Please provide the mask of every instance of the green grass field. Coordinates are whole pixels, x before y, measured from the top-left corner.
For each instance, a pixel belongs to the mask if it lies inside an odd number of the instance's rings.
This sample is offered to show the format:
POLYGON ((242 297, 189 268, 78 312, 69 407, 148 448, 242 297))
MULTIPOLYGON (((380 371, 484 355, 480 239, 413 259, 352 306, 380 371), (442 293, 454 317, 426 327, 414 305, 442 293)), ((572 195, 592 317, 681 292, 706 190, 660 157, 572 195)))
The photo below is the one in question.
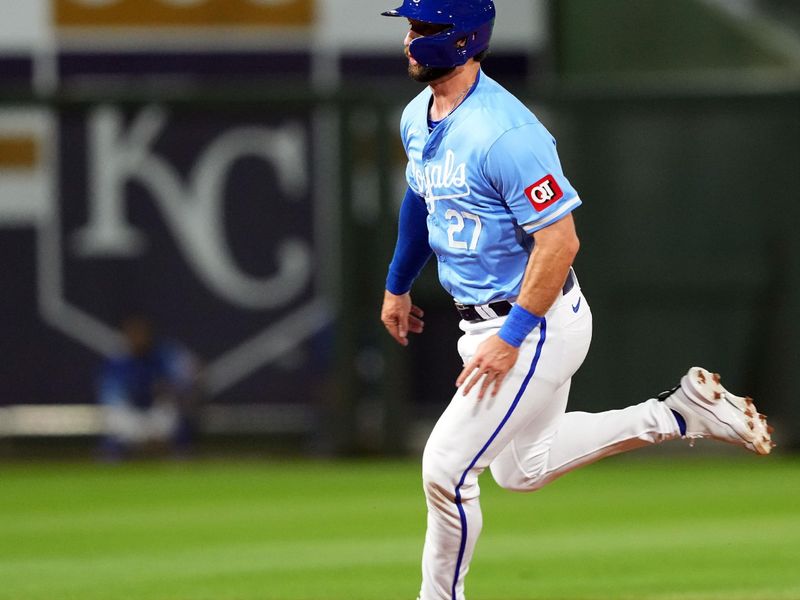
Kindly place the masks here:
MULTIPOLYGON (((425 510, 415 462, 291 462, 277 461, 148 463, 115 466, 42 463, 0 465, 0 599, 5 600, 412 600, 416 597, 425 510)), ((498 489, 488 474, 481 478, 485 526, 467 583, 468 600, 601 599, 760 600, 800 599, 800 460, 793 457, 709 457, 696 456, 670 459, 660 456, 612 459, 567 476, 534 495, 514 494, 498 489)))

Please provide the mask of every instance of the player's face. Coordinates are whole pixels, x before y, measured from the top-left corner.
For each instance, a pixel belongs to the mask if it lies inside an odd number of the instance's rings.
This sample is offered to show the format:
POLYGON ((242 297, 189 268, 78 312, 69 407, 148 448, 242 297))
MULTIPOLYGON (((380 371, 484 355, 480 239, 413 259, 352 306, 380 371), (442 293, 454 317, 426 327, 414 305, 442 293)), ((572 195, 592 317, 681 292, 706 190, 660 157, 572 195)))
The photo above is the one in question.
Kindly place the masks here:
POLYGON ((409 47, 412 41, 417 38, 436 34, 448 28, 448 25, 438 25, 409 19, 410 29, 404 41, 404 51, 409 61, 408 68, 408 73, 411 78, 419 82, 426 83, 434 81, 451 73, 455 69, 452 67, 427 67, 420 64, 416 61, 410 53, 409 47))

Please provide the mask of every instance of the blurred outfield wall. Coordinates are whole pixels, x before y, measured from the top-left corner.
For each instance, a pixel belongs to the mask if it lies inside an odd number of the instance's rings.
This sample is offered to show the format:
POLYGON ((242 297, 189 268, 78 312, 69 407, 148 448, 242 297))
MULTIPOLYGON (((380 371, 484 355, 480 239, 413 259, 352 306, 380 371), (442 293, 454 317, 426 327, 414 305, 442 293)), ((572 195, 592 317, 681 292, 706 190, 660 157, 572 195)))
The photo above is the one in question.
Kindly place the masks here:
MULTIPOLYGON (((0 97, 0 263, 3 273, 0 405, 92 403, 96 364, 119 345, 117 321, 131 311, 151 313, 165 332, 186 342, 206 363, 209 428, 226 421, 228 430, 306 433, 333 449, 393 451, 405 448, 417 422, 434 418, 449 397, 458 368, 456 315, 429 266, 414 293, 427 312, 427 331, 407 352, 394 348, 377 321, 385 271, 392 250, 404 163, 397 132, 400 110, 419 88, 404 80, 394 45, 337 46, 319 24, 331 5, 298 1, 266 5, 241 1, 262 25, 229 21, 210 27, 199 2, 190 21, 175 21, 176 5, 152 0, 144 17, 120 1, 93 13, 87 1, 39 2, 53 28, 7 47, 0 62, 6 84, 0 97)), ((573 409, 597 410, 622 406, 669 388, 692 363, 722 372, 731 389, 750 392, 781 426, 778 441, 795 440, 798 421, 800 258, 796 230, 800 223, 800 88, 791 77, 681 78, 655 59, 628 78, 581 78, 581 65, 546 44, 536 3, 515 15, 541 27, 532 45, 523 45, 519 26, 499 43, 485 70, 520 93, 556 136, 565 170, 585 201, 575 216, 583 244, 576 268, 595 316, 594 346, 573 387, 573 409), (661 77, 641 82, 641 72, 659 73, 661 77)), ((577 19, 566 10, 552 25, 563 45, 577 19)))

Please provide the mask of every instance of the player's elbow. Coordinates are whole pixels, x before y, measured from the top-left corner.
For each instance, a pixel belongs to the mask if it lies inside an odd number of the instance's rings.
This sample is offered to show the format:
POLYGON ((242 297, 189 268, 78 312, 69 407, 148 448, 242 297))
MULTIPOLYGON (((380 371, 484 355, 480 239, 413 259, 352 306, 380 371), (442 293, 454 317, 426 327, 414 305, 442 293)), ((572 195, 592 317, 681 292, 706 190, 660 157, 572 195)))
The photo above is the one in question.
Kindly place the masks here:
POLYGON ((575 231, 561 231, 557 236, 552 236, 546 241, 548 242, 543 249, 551 256, 553 260, 568 264, 572 264, 580 249, 580 241, 575 231))
POLYGON ((564 249, 566 253, 570 259, 574 259, 577 255, 580 249, 580 241, 577 235, 573 231, 573 234, 566 240, 565 244, 564 249))
POLYGON ((575 228, 573 219, 571 215, 567 215, 566 217, 534 233, 535 249, 549 256, 562 257, 569 261, 575 258, 580 248, 580 242, 575 228))
POLYGON ((573 230, 571 231, 565 231, 561 237, 559 246, 564 254, 570 258, 575 258, 578 254, 578 252, 581 248, 581 242, 578 238, 578 234, 573 230))

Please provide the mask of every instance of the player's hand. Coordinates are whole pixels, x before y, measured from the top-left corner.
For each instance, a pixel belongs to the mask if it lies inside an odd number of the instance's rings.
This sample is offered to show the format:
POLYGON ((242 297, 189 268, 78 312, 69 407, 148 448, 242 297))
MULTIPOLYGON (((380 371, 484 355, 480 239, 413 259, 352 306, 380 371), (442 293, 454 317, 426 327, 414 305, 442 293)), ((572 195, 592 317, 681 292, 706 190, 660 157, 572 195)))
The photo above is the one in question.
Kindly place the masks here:
POLYGON ((516 362, 519 354, 519 349, 508 344, 496 335, 492 335, 478 346, 475 354, 463 369, 456 382, 457 388, 467 382, 463 389, 463 394, 467 395, 474 386, 482 380, 478 395, 479 400, 483 399, 487 391, 491 388, 491 397, 496 396, 504 379, 516 362))
POLYGON ((385 291, 381 315, 381 319, 389 334, 402 346, 408 346, 408 333, 422 333, 424 326, 422 318, 424 314, 423 310, 417 306, 413 305, 409 293, 398 295, 385 291))

